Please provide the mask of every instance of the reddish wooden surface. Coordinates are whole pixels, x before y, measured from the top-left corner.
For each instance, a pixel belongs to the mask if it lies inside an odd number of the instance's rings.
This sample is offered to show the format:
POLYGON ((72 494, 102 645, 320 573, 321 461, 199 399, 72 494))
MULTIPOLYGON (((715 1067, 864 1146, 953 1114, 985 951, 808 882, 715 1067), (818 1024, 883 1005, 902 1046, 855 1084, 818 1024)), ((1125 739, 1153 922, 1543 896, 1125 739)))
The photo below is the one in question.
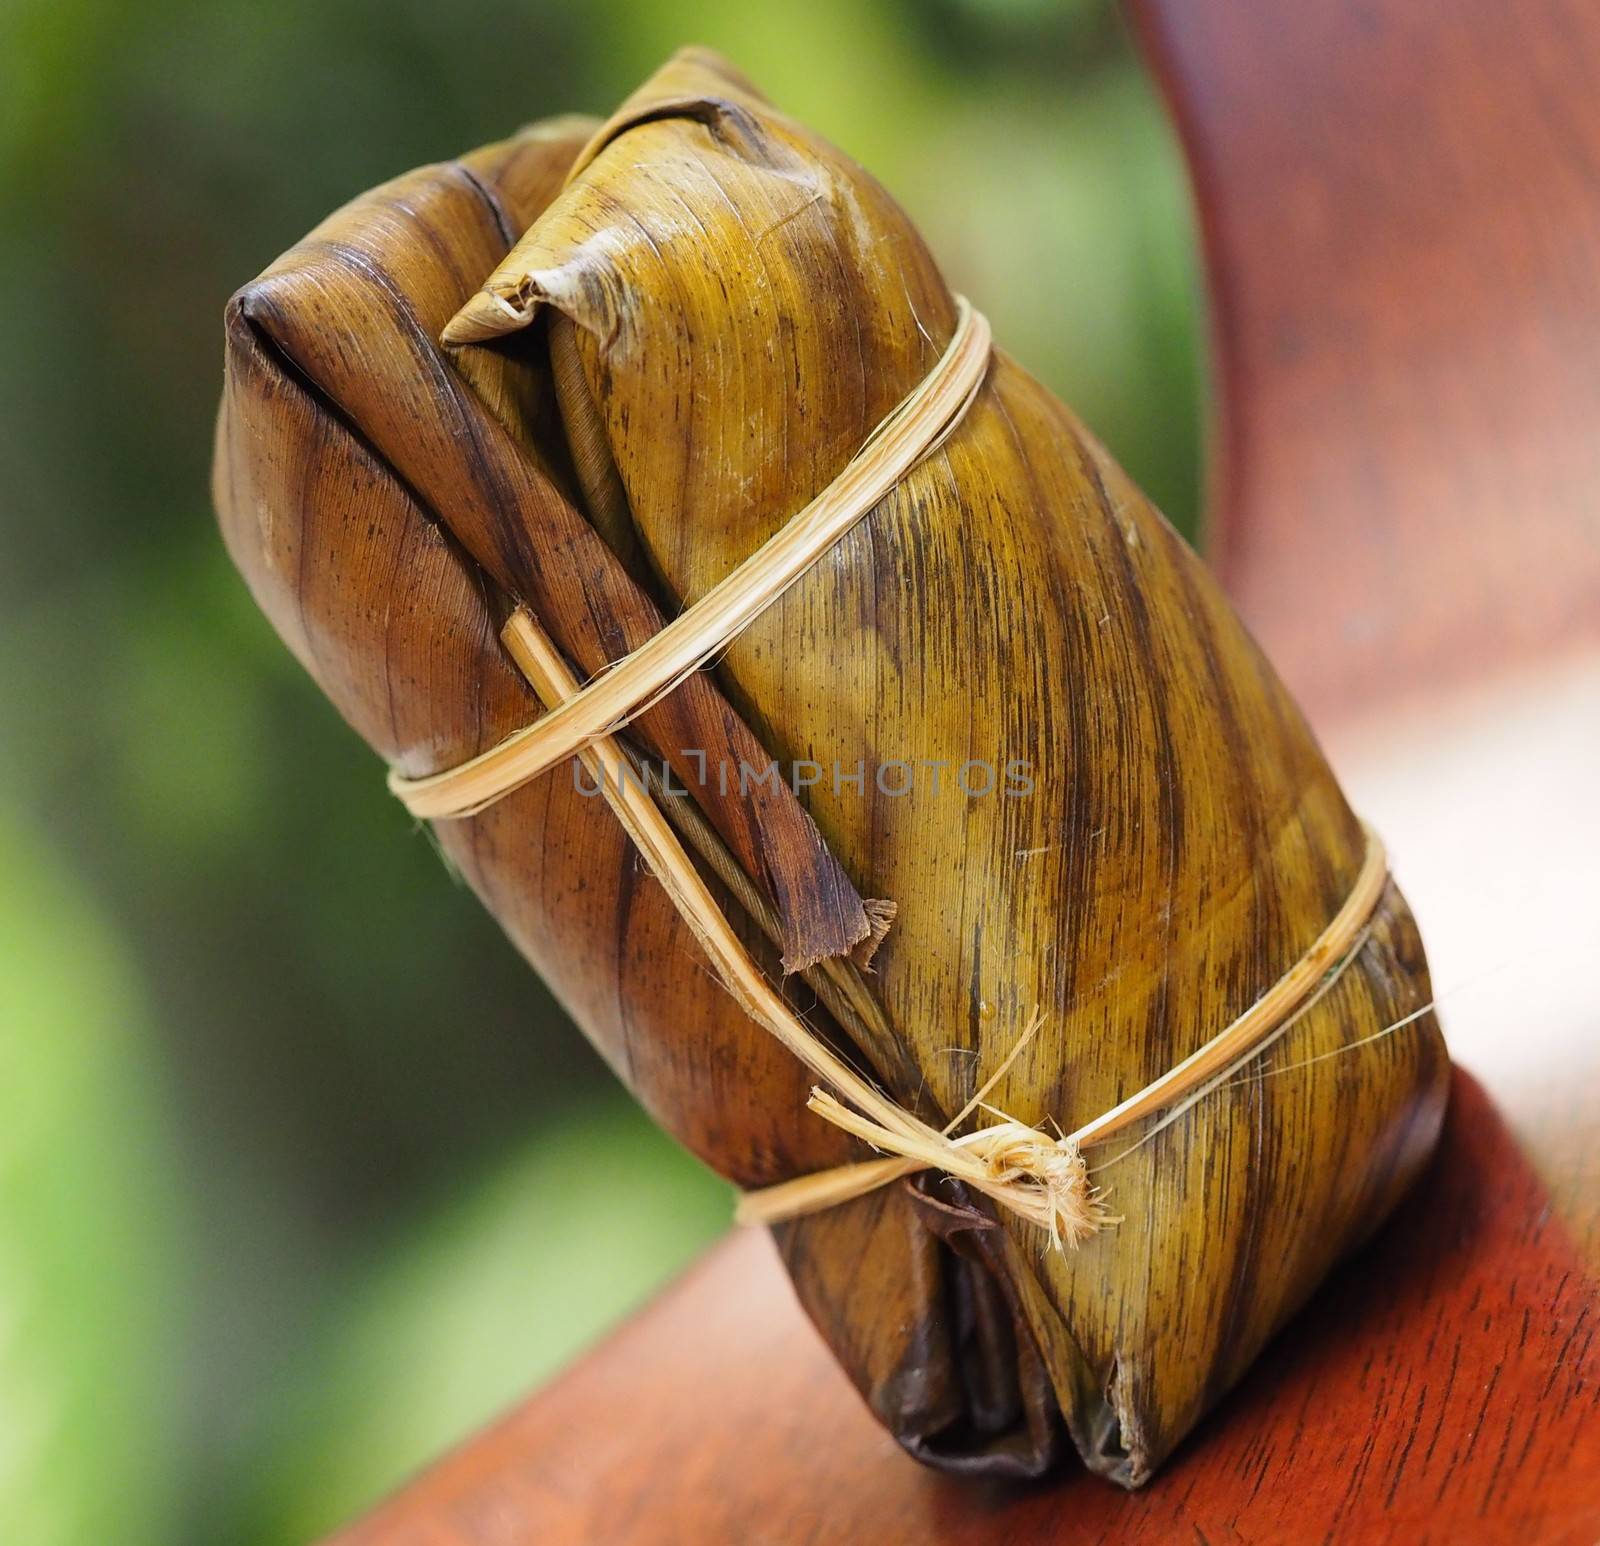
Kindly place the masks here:
POLYGON ((873 1425, 800 1317, 764 1238, 736 1237, 558 1381, 339 1538, 344 1546, 591 1541, 1282 1542, 1593 1542, 1600 1538, 1600 1081, 1600 901, 1600 315, 1600 13, 1558 0, 1425 7, 1388 0, 1148 0, 1140 20, 1184 125, 1204 208, 1227 429, 1215 525, 1220 557, 1248 615, 1315 715, 1355 802, 1384 832, 1426 935, 1459 1074, 1445 1142, 1429 1177, 1369 1248, 1342 1270, 1146 1491, 1129 1497, 1081 1474, 1025 1491, 980 1489, 918 1469, 873 1425))
POLYGON ((1204 224, 1222 415, 1213 499, 1212 558, 1300 701, 1314 712, 1389 693, 1396 679, 1454 683, 1582 638, 1600 643, 1600 297, 1600 20, 1587 0, 1453 0, 1447 7, 1392 0, 1141 0, 1133 6, 1183 132, 1204 224))
POLYGON ((1463 1075, 1434 1186, 1414 1199, 1380 1246, 1340 1275, 1274 1357, 1149 1491, 1126 1495, 1089 1476, 1006 1494, 921 1471, 876 1427, 796 1314, 776 1313, 787 1287, 764 1241, 752 1235, 726 1245, 605 1348, 346 1542, 564 1541, 801 1542, 869 1541, 1056 1542, 1286 1541, 1334 1539, 1458 1542, 1529 1539, 1591 1544, 1600 1534, 1594 1473, 1570 1462, 1594 1416, 1600 1351, 1584 1338, 1592 1295, 1574 1243, 1544 1205, 1544 1189, 1475 1081, 1463 1075), (1500 1348, 1479 1333, 1489 1313, 1524 1332, 1500 1348))

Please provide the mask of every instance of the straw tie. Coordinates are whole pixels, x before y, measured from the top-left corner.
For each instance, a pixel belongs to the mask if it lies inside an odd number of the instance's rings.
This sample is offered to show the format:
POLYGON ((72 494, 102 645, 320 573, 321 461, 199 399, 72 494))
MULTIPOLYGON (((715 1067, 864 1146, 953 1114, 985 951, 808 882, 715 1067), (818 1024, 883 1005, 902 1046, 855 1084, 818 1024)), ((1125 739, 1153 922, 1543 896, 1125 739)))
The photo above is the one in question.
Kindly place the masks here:
POLYGON ((414 780, 391 772, 388 786, 418 818, 447 819, 474 815, 571 756, 578 757, 696 937, 720 980, 744 1010, 822 1081, 807 1100, 810 1111, 875 1148, 884 1157, 806 1175, 741 1197, 736 1216, 744 1223, 769 1223, 829 1208, 916 1172, 932 1170, 960 1180, 1016 1216, 1042 1228, 1055 1250, 1075 1248, 1113 1220, 1090 1178, 1082 1150, 1148 1117, 1178 1115, 1275 1042, 1328 989, 1358 952, 1388 879, 1385 849, 1371 829, 1358 879, 1336 916, 1289 971, 1227 1027, 1159 1079, 1075 1131, 1054 1136, 984 1104, 988 1095, 1044 1022, 1037 1014, 999 1067, 943 1131, 917 1118, 838 1056, 798 1018, 750 956, 659 807, 642 786, 614 733, 704 665, 779 597, 921 462, 953 435, 983 386, 992 349, 988 321, 958 296, 956 329, 932 371, 882 423, 836 479, 727 577, 639 648, 581 687, 561 654, 526 608, 517 608, 501 633, 505 648, 549 712, 460 766, 414 780), (997 1119, 964 1134, 956 1131, 980 1110, 997 1119))

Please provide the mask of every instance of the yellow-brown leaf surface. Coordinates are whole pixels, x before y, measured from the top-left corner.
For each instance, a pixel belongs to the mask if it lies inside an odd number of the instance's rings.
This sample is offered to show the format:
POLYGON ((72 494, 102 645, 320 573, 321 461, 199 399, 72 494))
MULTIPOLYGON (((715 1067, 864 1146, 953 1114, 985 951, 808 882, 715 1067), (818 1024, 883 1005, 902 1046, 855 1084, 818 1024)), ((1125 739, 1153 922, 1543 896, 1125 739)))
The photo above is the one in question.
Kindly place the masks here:
MULTIPOLYGON (((954 301, 914 228, 871 177, 709 55, 673 59, 604 126, 565 121, 388 186, 341 211, 234 300, 216 482, 225 533, 262 606, 358 731, 408 775, 435 771, 486 747, 537 712, 493 642, 508 605, 526 600, 582 672, 619 656, 720 578, 828 483, 938 356, 954 325, 954 301)), ((859 938, 860 896, 892 898, 899 913, 866 978, 891 1036, 854 1039, 859 1057, 905 1105, 942 1124, 1003 1061, 1036 1010, 1046 1022, 989 1099, 1027 1123, 1076 1127, 1167 1070, 1249 1006, 1316 939, 1356 878, 1364 839, 1307 727, 1204 568, 1071 413, 1002 352, 960 429, 701 676, 631 728, 645 754, 670 760, 782 925, 763 959, 836 960, 859 938), (819 770, 799 794, 739 792, 737 767, 769 757, 819 770)), ((1065 1256, 934 1176, 783 1227, 780 1240, 802 1301, 876 1412, 914 1453, 959 1468, 1034 1474, 1055 1461, 1064 1429, 1088 1463, 1127 1485, 1144 1480, 1329 1269, 1382 1218, 1433 1145, 1447 1064, 1432 1016, 1338 1057, 1287 1069, 1380 1031, 1428 1002, 1427 972, 1410 912, 1391 885, 1356 964, 1260 1064, 1124 1157, 1125 1139, 1089 1153, 1123 1223, 1065 1256)), ((439 834, 474 886, 658 1120, 735 1182, 750 1186, 851 1157, 851 1145, 803 1110, 808 1078, 711 983, 659 888, 637 873, 611 816, 561 771, 439 834)))

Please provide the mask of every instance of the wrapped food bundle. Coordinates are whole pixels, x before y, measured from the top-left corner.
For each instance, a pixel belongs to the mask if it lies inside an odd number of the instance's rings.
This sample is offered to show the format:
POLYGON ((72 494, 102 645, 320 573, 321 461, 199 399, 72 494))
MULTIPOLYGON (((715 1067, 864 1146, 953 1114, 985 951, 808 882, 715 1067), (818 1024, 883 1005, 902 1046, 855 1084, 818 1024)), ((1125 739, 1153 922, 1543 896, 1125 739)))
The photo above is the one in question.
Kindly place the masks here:
POLYGON ((1302 718, 1200 563, 1068 409, 989 342, 983 320, 949 291, 909 219, 869 176, 710 54, 676 56, 604 124, 564 118, 386 185, 339 211, 231 301, 214 488, 227 545, 262 608, 344 716, 390 765, 392 783, 655 1120, 748 1195, 744 1211, 771 1224, 801 1303, 878 1418, 918 1458, 956 1471, 1037 1476, 1068 1453, 1124 1486, 1143 1482, 1340 1258, 1374 1229, 1418 1171, 1439 1133, 1447 1069, 1419 938, 1375 839, 1350 811, 1302 718))

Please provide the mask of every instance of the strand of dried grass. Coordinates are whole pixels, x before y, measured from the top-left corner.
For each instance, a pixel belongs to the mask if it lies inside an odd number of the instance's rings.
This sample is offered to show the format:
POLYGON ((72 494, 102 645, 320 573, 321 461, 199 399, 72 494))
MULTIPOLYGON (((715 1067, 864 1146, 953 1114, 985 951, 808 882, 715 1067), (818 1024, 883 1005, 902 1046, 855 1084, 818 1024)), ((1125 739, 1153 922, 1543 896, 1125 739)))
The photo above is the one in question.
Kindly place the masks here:
POLYGON ((556 710, 462 765, 414 780, 391 772, 388 787, 419 818, 440 819, 472 815, 649 709, 712 658, 799 579, 921 461, 936 452, 958 424, 983 384, 991 353, 991 333, 986 319, 959 296, 957 326, 943 355, 914 391, 884 420, 838 477, 727 577, 636 650, 601 673, 556 710))
MULTIPOLYGON (((775 946, 782 948, 782 934, 777 912, 757 885, 751 881, 709 820, 682 790, 672 790, 648 763, 636 762, 639 780, 684 841, 728 891, 733 899, 775 946)), ((878 1060, 878 1067, 890 1067, 904 1054, 896 1043, 886 1014, 866 976, 866 969, 850 956, 832 956, 798 971, 854 1045, 878 1060)), ((886 930, 893 915, 892 903, 868 900, 869 918, 876 912, 886 930)))
POLYGON ((742 1222, 770 1222, 828 1208, 922 1169, 940 1170, 1045 1230, 1055 1249, 1077 1245, 1112 1220, 1089 1176, 1082 1149, 1164 1109, 1186 1109, 1265 1049, 1330 985, 1329 972, 1348 964, 1383 892, 1388 867, 1382 845, 1369 829, 1363 870, 1341 910, 1302 958, 1230 1026, 1147 1087, 1075 1131, 1055 1138, 984 1103, 1043 1022, 1037 1015, 998 1069, 942 1131, 918 1119, 853 1069, 793 1012, 746 950, 614 732, 669 692, 731 641, 955 429, 981 387, 992 349, 987 322, 958 298, 958 323, 949 345, 932 371, 882 424, 837 479, 730 575, 639 649, 583 687, 527 609, 518 608, 501 634, 508 652, 549 712, 467 764, 421 779, 390 778, 390 787, 416 816, 436 819, 472 815, 572 755, 578 756, 706 953, 721 981, 745 1012, 835 1090, 813 1089, 808 1109, 881 1151, 886 1158, 830 1169, 743 1196, 737 1214, 742 1222), (955 1131, 980 1108, 1000 1120, 958 1136, 955 1131))
MULTIPOLYGON (((1166 1073, 1095 1119, 1056 1139, 998 1111, 1000 1123, 951 1140, 947 1134, 973 1112, 1039 1026, 1035 1019, 1003 1064, 946 1130, 946 1143, 979 1151, 989 1164, 1002 1166, 1010 1176, 1035 1176, 1044 1191, 1060 1190, 1061 1234, 1086 1203, 1098 1209, 1099 1197, 1080 1152, 1164 1111, 1163 1121, 1117 1158, 1133 1151, 1269 1049, 1332 988, 1363 947, 1388 878, 1387 852, 1374 830, 1365 826, 1366 848, 1359 876, 1341 908, 1305 954, 1235 1021, 1166 1073)), ((930 1163, 925 1144, 910 1145, 845 1108, 829 1093, 814 1089, 808 1107, 892 1158, 838 1167, 743 1195, 737 1212, 743 1223, 771 1223, 831 1207, 921 1169, 949 1167, 930 1163)), ((1109 1219, 1101 1209, 1093 1226, 1082 1231, 1079 1239, 1109 1219)), ((1052 1244, 1062 1243, 1053 1229, 1052 1244)))
MULTIPOLYGON (((1086 1185, 1081 1158, 1071 1176, 1054 1155, 1042 1158, 1037 1174, 1028 1168, 1011 1123, 954 1141, 914 1116, 866 1080, 805 1025, 773 987, 745 949, 658 806, 629 774, 627 755, 614 736, 602 736, 583 745, 577 753, 649 866, 689 925, 724 985, 746 1013, 849 1102, 838 1125, 861 1122, 899 1147, 897 1152, 921 1156, 925 1164, 957 1177, 1006 1208, 1046 1229, 1053 1240, 1074 1242, 1104 1222, 1104 1213, 1086 1185)), ((578 695, 579 684, 550 640, 526 609, 517 609, 501 634, 509 655, 553 714, 578 695)))

